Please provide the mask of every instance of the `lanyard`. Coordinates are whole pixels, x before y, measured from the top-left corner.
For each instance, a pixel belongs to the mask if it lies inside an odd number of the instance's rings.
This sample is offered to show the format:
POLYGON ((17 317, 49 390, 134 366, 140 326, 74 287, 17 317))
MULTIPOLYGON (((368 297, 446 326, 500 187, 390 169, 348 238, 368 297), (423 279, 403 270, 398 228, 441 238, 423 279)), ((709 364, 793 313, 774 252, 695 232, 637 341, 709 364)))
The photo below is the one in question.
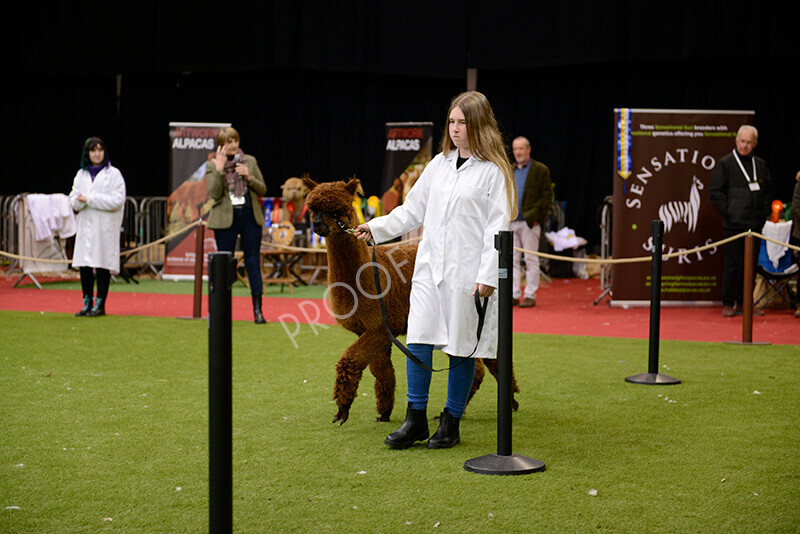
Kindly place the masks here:
POLYGON ((735 149, 734 148, 733 153, 738 164, 748 183, 754 183, 758 182, 756 170, 755 159, 756 158, 752 157, 753 173, 753 179, 751 180, 747 173, 746 173, 742 163, 735 149))

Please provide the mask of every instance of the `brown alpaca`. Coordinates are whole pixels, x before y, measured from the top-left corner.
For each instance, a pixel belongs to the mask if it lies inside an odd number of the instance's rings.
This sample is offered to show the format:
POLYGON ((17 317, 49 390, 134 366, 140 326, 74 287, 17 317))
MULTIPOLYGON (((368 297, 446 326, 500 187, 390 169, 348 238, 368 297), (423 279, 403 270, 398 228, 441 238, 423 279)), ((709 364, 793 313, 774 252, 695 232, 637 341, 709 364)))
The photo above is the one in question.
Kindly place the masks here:
MULTIPOLYGON (((356 194, 362 192, 360 181, 356 179, 318 184, 305 176, 304 181, 310 191, 305 201, 312 215, 314 232, 326 239, 328 263, 328 297, 330 309, 343 327, 360 337, 344 351, 337 364, 333 398, 337 402, 338 410, 333 420, 342 424, 347 420, 364 369, 368 367, 375 378, 374 388, 376 399, 377 421, 389 421, 394 405, 395 375, 391 359, 392 344, 385 328, 374 282, 371 248, 345 230, 358 224, 353 202, 356 194)), ((383 245, 375 247, 376 259, 379 265, 380 281, 389 327, 395 337, 406 333, 410 294, 417 244, 383 245)), ((485 374, 484 363, 493 376, 497 377, 497 365, 494 359, 478 360, 470 399, 479 388, 485 374)), ((514 378, 512 387, 515 393, 519 391, 514 378)), ((512 406, 517 410, 518 404, 515 399, 512 406)))

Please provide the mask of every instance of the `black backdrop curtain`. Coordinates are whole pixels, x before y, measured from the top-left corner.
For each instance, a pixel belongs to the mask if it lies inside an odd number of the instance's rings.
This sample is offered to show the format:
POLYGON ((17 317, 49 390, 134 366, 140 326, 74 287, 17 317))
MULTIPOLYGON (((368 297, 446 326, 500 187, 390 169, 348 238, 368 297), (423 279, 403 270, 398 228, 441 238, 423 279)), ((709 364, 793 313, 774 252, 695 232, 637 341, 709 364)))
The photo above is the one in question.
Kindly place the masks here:
POLYGON ((450 98, 466 88, 466 68, 477 68, 477 89, 488 94, 507 139, 526 134, 533 143, 533 157, 551 166, 558 199, 567 202, 567 224, 596 246, 600 242, 596 215, 604 197, 611 193, 614 107, 689 109, 754 109, 761 136, 757 153, 766 159, 776 180, 779 199, 789 200, 800 163, 795 73, 800 56, 790 19, 774 4, 765 1, 759 6, 716 1, 653 3, 631 1, 593 2, 459 3, 456 7, 426 2, 226 2, 226 17, 192 3, 140 0, 109 10, 60 3, 34 17, 12 6, 12 27, 3 36, 11 63, 3 78, 9 93, 3 105, 3 147, 14 147, 0 187, 0 194, 68 192, 78 165, 82 141, 93 134, 107 139, 111 161, 123 171, 130 196, 168 195, 169 121, 230 122, 241 132, 243 148, 257 157, 273 195, 287 178, 308 172, 317 181, 359 177, 368 194, 380 194, 385 122, 433 120, 438 142, 450 98))

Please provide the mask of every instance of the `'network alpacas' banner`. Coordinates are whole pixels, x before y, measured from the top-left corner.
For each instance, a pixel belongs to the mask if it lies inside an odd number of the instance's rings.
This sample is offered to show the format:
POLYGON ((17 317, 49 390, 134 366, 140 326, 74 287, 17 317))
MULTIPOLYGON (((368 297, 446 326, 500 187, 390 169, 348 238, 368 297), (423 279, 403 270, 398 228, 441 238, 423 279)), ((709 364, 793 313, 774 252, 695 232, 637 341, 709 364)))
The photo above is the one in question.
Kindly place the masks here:
POLYGON ((432 158, 432 122, 408 122, 404 123, 386 123, 386 143, 385 156, 382 177, 382 202, 383 214, 388 213, 403 201, 408 192, 432 158))
MULTIPOLYGON (((167 222, 166 235, 173 234, 198 220, 207 216, 212 203, 209 197, 205 176, 207 162, 215 156, 215 140, 218 130, 231 124, 199 123, 170 123, 171 150, 170 155, 170 193, 167 203, 167 222)), ((172 279, 194 277, 196 228, 181 238, 172 240, 167 243, 163 274, 165 278, 172 279)), ((203 268, 206 274, 208 253, 217 251, 212 229, 206 229, 204 237, 203 268)))
MULTIPOLYGON (((663 254, 689 250, 724 239, 721 217, 711 204, 708 192, 712 172, 718 159, 734 150, 737 130, 743 124, 752 124, 754 111, 659 110, 622 108, 615 110, 615 161, 613 195, 612 255, 615 259, 651 256, 653 251, 652 222, 657 219, 664 221, 663 254)), ((662 268, 661 296, 662 304, 687 305, 719 303, 724 259, 723 246, 663 261, 662 268)), ((613 264, 611 285, 612 307, 650 303, 652 266, 650 262, 613 264)))

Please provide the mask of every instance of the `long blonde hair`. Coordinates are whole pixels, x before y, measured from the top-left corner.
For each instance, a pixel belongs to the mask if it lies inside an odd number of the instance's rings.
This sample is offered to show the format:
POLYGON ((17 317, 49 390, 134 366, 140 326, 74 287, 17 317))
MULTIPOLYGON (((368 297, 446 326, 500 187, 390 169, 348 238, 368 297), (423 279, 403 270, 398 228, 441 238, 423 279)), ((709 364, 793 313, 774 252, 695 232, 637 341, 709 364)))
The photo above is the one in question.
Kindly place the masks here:
MULTIPOLYGON (((454 97, 448 110, 445 124, 449 123, 450 114, 455 107, 459 107, 465 116, 469 141, 469 148, 472 154, 478 159, 492 162, 499 167, 505 178, 510 220, 515 220, 518 214, 517 195, 513 171, 507 155, 507 150, 491 105, 485 95, 477 91, 467 91, 454 97)), ((449 128, 445 127, 441 145, 442 154, 446 154, 453 150, 455 146, 449 134, 449 128)))

